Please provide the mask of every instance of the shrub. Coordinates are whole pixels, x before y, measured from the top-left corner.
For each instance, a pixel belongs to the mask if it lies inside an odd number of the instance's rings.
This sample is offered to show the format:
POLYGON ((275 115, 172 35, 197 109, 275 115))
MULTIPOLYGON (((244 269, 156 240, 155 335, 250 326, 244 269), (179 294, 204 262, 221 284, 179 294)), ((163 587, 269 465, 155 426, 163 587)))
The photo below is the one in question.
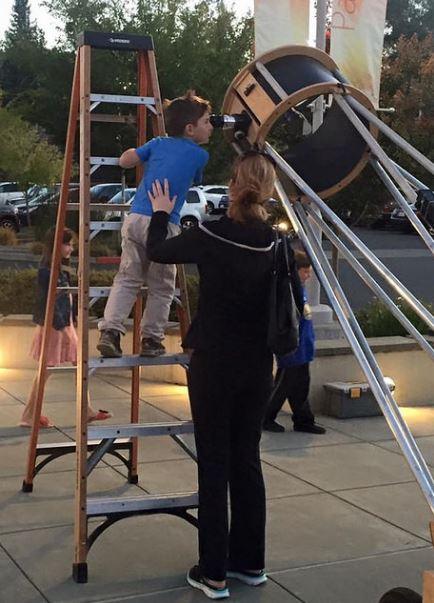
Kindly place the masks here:
POLYGON ((0 314, 6 314, 12 313, 17 314, 29 314, 33 312, 37 270, 32 268, 17 271, 17 270, 8 269, 0 271, 0 314))
MULTIPOLYGON (((395 336, 403 336, 407 335, 407 331, 382 302, 376 299, 360 310, 356 312, 356 316, 359 322, 363 332, 368 337, 395 336)), ((422 334, 426 335, 430 333, 430 329, 422 319, 406 304, 402 298, 398 298, 395 302, 398 307, 417 329, 422 334)), ((431 304, 424 303, 425 307, 433 312, 434 308, 431 304)))
POLYGON ((7 246, 16 246, 18 243, 18 241, 16 233, 12 230, 8 228, 1 228, 0 226, 0 245, 7 246))
MULTIPOLYGON (((37 269, 33 268, 18 271, 12 269, 0 270, 0 314, 32 314, 34 309, 34 304, 36 287, 37 269)), ((90 273, 90 286, 111 287, 116 271, 111 270, 103 270, 99 271, 93 270, 90 273)), ((198 277, 191 275, 187 275, 187 284, 192 315, 196 312, 197 307, 198 289, 198 277)), ((90 310, 90 314, 97 317, 102 316, 107 298, 100 298, 90 310)), ((175 306, 173 303, 171 315, 171 320, 177 320, 175 306)))
POLYGON ((44 244, 40 241, 35 241, 31 244, 30 249, 31 253, 34 255, 42 255, 42 254, 44 250, 44 244))

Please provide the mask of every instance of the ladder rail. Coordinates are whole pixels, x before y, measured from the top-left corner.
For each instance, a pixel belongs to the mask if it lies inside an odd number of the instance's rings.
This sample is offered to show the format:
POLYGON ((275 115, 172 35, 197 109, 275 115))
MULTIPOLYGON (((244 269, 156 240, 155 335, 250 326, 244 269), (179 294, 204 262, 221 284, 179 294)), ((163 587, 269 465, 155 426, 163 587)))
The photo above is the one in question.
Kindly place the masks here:
MULTIPOLYGON (((66 218, 66 213, 72 168, 72 161, 77 123, 79 103, 79 79, 80 75, 79 70, 80 59, 77 53, 74 71, 64 158, 59 203, 56 224, 56 231, 52 256, 50 276, 44 322, 46 326, 51 325, 53 321, 57 282, 60 270, 61 256, 61 249, 66 218)), ((41 414, 45 383, 47 376, 47 369, 48 349, 51 331, 49 328, 44 328, 43 332, 40 357, 38 366, 36 400, 28 451, 26 470, 23 486, 23 491, 32 491, 36 456, 36 449, 39 431, 39 420, 41 414)))

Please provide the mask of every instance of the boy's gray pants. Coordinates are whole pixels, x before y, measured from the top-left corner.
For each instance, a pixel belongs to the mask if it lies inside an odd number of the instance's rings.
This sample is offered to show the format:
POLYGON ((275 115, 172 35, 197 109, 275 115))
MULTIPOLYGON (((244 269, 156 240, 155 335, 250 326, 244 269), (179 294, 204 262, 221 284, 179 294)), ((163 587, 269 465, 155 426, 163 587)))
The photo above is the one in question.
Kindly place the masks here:
MULTIPOLYGON (((160 342, 164 337, 164 330, 167 324, 171 304, 174 294, 176 270, 176 265, 160 264, 149 261, 146 254, 146 245, 148 230, 151 218, 137 213, 126 215, 122 229, 122 252, 119 270, 114 279, 113 284, 104 312, 104 318, 98 322, 98 330, 113 329, 125 334, 124 322, 129 315, 140 289, 145 283, 148 287, 146 306, 143 315, 141 325, 142 337, 152 338, 160 342)), ((168 238, 179 234, 180 227, 169 222, 168 227, 168 238)))

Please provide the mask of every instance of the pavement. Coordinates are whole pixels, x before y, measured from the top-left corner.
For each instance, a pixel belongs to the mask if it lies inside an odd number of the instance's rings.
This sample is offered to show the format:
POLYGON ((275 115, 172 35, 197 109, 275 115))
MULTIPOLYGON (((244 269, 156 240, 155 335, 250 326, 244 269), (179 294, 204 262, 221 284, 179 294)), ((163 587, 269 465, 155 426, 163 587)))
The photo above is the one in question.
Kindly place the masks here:
MULTIPOLYGON (((292 432, 289 414, 282 412, 279 420, 288 428, 284 434, 263 434, 262 457, 268 497, 267 546, 268 584, 255 589, 229 580, 231 599, 243 603, 377 603, 384 592, 399 585, 422 592, 422 571, 434 568, 434 557, 428 529, 432 515, 383 417, 340 420, 318 415, 317 421, 328 429, 323 436, 292 432)), ((21 493, 28 441, 28 431, 16 426, 35 372, 29 370, 0 369, 0 603, 126 602, 131 603, 200 603, 208 599, 185 585, 185 572, 197 559, 197 537, 195 529, 182 520, 167 516, 133 517, 114 524, 97 540, 89 554, 89 582, 77 585, 72 579, 73 541, 74 454, 50 463, 35 479, 33 494, 21 493)), ((120 496, 192 491, 196 489, 196 468, 194 463, 170 437, 142 438, 139 455, 139 485, 127 484, 124 467, 115 457, 105 457, 89 478, 89 492, 103 495, 120 496)), ((48 383, 43 411, 57 424, 55 429, 41 431, 40 442, 68 441, 74 438, 74 383, 71 374, 55 374, 48 383)), ((140 406, 142 422, 167 421, 190 418, 186 387, 141 381, 140 406)), ((114 411, 113 423, 128 422, 130 382, 125 374, 100 374, 91 378, 91 397, 95 407, 114 411)), ((434 467, 434 407, 401 409, 430 467, 434 467)))

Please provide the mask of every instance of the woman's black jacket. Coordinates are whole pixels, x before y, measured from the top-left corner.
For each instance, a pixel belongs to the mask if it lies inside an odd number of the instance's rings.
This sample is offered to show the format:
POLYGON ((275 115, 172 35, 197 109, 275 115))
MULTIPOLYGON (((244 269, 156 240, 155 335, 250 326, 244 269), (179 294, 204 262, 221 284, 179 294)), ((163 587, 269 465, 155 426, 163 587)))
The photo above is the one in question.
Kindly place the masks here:
MULTIPOLYGON (((165 240, 169 215, 161 210, 152 215, 147 241, 147 254, 151 261, 162 263, 197 263, 200 276, 198 310, 183 344, 185 348, 200 350, 217 350, 231 352, 262 353, 267 351, 267 337, 271 275, 274 239, 273 230, 269 225, 257 220, 246 223, 238 223, 225 216, 217 221, 210 221, 184 231, 178 236, 165 240)), ((295 299, 301 310, 303 306, 303 297, 293 258, 291 258, 295 280, 295 299)))
MULTIPOLYGON (((46 266, 41 265, 38 271, 37 282, 37 288, 33 321, 40 326, 44 324, 47 299, 50 276, 50 268, 46 266)), ((72 308, 70 292, 59 292, 56 296, 53 319, 53 326, 56 330, 60 330, 71 324, 71 315, 75 321, 76 314, 75 305, 72 308)), ((69 270, 65 267, 61 267, 57 283, 57 287, 66 287, 70 285, 70 275, 69 270)))

